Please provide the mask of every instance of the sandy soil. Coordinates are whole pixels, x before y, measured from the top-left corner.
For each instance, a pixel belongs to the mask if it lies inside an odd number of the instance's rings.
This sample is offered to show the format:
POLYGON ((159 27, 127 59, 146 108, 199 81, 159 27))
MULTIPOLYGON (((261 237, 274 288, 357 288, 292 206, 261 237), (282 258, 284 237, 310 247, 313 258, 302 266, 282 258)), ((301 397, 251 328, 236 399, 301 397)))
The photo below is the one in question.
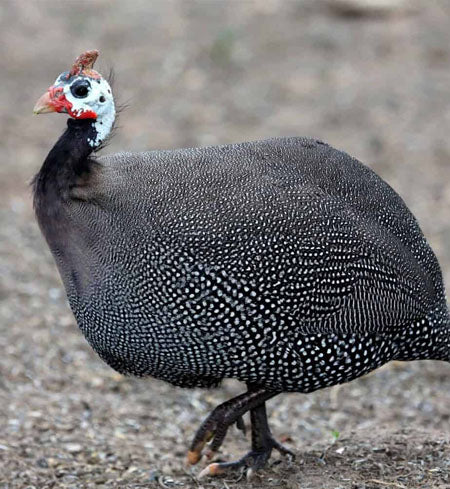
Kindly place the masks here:
MULTIPOLYGON (((121 115, 119 129, 107 151, 139 150, 224 143, 283 135, 309 135, 323 139, 365 161, 398 190, 418 218, 442 264, 446 281, 450 284, 450 5, 447 0, 416 1, 416 9, 401 8, 385 15, 357 12, 349 15, 323 1, 194 2, 4 1, 0 3, 1 80, 0 93, 0 202, 0 489, 184 487, 188 488, 277 487, 296 489, 450 488, 450 365, 437 362, 393 364, 353 383, 307 395, 281 395, 268 403, 273 432, 298 454, 293 464, 274 456, 268 468, 249 482, 237 475, 215 480, 195 480, 199 469, 184 467, 185 450, 198 424, 215 405, 241 392, 244 387, 232 381, 213 391, 176 389, 159 381, 122 378, 100 362, 83 339, 68 308, 58 275, 34 220, 28 183, 64 126, 63 116, 31 117, 34 102, 61 71, 84 49, 95 47, 102 51, 99 70, 116 69, 115 92, 129 106, 121 115)), ((246 453, 250 441, 233 428, 219 457, 227 461, 246 453)))

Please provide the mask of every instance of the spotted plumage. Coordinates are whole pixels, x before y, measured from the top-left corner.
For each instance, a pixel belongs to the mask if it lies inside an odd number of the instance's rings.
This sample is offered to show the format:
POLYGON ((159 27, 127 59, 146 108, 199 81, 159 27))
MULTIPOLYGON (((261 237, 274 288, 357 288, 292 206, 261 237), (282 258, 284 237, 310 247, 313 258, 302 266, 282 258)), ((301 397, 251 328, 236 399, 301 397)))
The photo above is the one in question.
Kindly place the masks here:
POLYGON ((121 372, 142 375, 149 374, 181 386, 212 385, 229 376, 275 389, 305 392, 352 379, 392 359, 404 358, 409 351, 413 358, 439 358, 448 354, 448 325, 440 268, 409 210, 391 188, 359 162, 320 142, 294 138, 210 148, 137 154, 123 154, 97 159, 94 173, 97 184, 87 200, 75 200, 66 207, 67 220, 76 224, 75 257, 61 261, 69 299, 83 333, 105 361, 121 372), (82 259, 89 253, 89 269, 83 288, 73 278, 82 259), (424 320, 433 341, 422 342, 424 320))
MULTIPOLYGON (((262 401, 281 391, 308 392, 354 379, 391 360, 450 359, 450 322, 440 268, 416 221, 399 196, 372 171, 353 158, 321 142, 302 138, 285 138, 215 147, 141 153, 124 153, 98 158, 91 157, 92 146, 99 145, 98 128, 103 120, 93 101, 89 107, 99 115, 95 121, 78 117, 54 147, 35 180, 35 203, 38 220, 56 259, 77 323, 93 348, 110 365, 123 374, 150 375, 182 387, 213 386, 228 376, 248 383, 250 396, 261 390, 262 401)), ((61 81, 65 93, 70 93, 84 75, 79 73, 61 81)), ((198 434, 192 445, 191 458, 195 460, 206 440, 198 434)), ((248 404, 246 408, 254 410, 254 426, 264 426, 265 414, 248 404)), ((262 451, 280 447, 272 443, 263 427, 262 451)), ((112 112, 103 116, 111 127, 112 112)))

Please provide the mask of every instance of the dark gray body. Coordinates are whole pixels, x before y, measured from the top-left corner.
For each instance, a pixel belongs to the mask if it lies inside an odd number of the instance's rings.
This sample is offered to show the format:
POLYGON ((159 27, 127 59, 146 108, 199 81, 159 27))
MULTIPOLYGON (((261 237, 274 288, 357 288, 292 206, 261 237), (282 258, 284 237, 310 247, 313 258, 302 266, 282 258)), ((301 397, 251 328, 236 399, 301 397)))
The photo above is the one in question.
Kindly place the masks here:
POLYGON ((99 158, 90 175, 62 201, 56 217, 62 224, 59 232, 46 233, 64 281, 73 312, 84 335, 102 358, 119 372, 159 377, 180 386, 215 385, 226 376, 258 384, 273 390, 306 392, 355 378, 393 359, 410 360, 428 358, 449 359, 449 318, 439 265, 411 213, 397 194, 375 174, 353 158, 322 143, 308 139, 292 138, 207 148, 115 155, 99 158))

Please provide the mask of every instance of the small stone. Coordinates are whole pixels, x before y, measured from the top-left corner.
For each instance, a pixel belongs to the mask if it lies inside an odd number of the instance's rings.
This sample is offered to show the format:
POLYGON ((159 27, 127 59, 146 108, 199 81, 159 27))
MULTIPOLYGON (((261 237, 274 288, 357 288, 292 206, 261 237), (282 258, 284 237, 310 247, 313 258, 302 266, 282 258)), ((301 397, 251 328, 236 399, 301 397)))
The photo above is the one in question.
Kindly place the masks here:
POLYGON ((41 457, 43 458, 39 458, 36 462, 36 465, 41 468, 48 468, 49 466, 47 459, 45 457, 41 457))
POLYGON ((82 445, 81 445, 77 443, 69 443, 65 444, 65 449, 70 453, 77 453, 81 452, 83 448, 82 445))

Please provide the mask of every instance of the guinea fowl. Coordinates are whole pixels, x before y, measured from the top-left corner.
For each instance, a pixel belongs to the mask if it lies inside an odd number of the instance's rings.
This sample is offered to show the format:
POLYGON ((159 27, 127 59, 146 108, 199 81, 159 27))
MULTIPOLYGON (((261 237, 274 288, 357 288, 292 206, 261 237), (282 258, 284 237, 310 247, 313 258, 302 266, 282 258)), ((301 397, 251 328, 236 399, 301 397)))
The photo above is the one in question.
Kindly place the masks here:
POLYGON ((92 68, 99 52, 89 50, 78 57, 70 71, 62 73, 36 104, 35 113, 60 112, 69 114, 67 129, 50 152, 34 180, 34 203, 38 222, 55 259, 78 325, 90 344, 105 362, 121 373, 155 377, 182 387, 215 387, 225 378, 234 378, 247 383, 247 392, 218 406, 200 426, 188 451, 188 462, 197 464, 207 443, 209 459, 219 449, 231 424, 242 426, 242 415, 250 411, 253 450, 236 462, 210 464, 200 474, 218 474, 241 467, 254 471, 264 466, 274 448, 284 454, 291 454, 271 436, 264 402, 282 392, 309 392, 355 379, 392 360, 450 359, 450 320, 440 268, 415 219, 400 197, 375 173, 350 156, 314 139, 284 138, 213 147, 92 156, 109 135, 115 119, 115 104, 109 84, 92 68))

